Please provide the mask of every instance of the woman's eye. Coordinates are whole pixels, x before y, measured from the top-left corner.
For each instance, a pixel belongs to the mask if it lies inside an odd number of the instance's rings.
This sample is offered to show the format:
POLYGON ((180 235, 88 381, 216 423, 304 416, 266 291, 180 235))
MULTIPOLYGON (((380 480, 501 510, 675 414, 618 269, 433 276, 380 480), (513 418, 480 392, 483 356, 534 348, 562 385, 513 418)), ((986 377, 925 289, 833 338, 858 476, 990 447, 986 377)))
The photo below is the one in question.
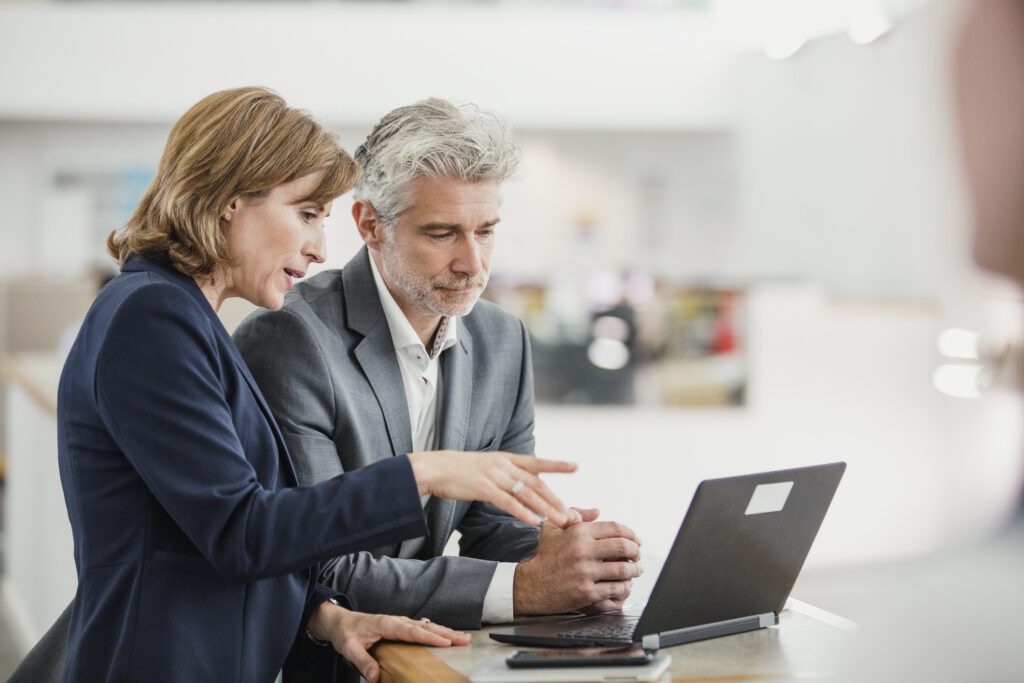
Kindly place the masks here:
POLYGON ((303 220, 307 223, 311 222, 317 218, 317 214, 313 212, 307 211, 303 211, 301 214, 303 220))

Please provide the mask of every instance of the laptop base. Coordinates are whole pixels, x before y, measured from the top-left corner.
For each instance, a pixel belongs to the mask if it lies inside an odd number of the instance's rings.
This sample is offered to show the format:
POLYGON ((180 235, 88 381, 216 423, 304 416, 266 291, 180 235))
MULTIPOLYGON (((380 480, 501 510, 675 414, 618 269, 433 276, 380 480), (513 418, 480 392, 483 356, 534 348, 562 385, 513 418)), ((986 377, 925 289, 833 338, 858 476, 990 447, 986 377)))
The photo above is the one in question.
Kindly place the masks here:
POLYGON ((637 618, 620 615, 601 615, 554 622, 542 622, 517 626, 507 630, 495 631, 489 634, 491 639, 503 643, 533 647, 578 647, 627 646, 639 641, 644 649, 651 650, 755 630, 778 624, 778 615, 772 612, 645 635, 641 639, 609 637, 598 635, 583 635, 579 627, 626 621, 636 622, 637 618))
POLYGON ((642 647, 646 650, 657 650, 663 647, 667 647, 760 629, 778 624, 778 615, 775 612, 734 619, 643 636, 641 640, 642 647))

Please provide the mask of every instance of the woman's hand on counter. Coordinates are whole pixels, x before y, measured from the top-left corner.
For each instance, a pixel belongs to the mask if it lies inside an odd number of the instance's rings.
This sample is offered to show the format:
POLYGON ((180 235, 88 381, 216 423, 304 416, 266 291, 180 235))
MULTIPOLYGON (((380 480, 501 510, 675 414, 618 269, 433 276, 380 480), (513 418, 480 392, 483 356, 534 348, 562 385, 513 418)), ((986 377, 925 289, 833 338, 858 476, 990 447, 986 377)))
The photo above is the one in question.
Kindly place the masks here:
POLYGON ((453 630, 426 620, 414 620, 407 617, 365 613, 349 610, 330 602, 324 602, 311 617, 308 626, 311 635, 321 640, 330 641, 336 651, 358 670, 369 683, 378 683, 380 676, 380 668, 377 662, 369 653, 369 649, 380 640, 387 640, 405 642, 438 647, 469 644, 471 638, 469 634, 453 630))

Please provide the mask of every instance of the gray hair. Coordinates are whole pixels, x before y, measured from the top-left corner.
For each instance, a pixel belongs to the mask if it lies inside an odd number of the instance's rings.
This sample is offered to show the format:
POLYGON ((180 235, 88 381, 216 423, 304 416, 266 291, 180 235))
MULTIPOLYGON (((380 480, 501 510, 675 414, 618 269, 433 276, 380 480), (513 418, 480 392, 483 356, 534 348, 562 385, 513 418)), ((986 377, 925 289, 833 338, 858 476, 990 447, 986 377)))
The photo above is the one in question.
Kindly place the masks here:
POLYGON ((496 115, 482 111, 474 105, 456 106, 442 99, 432 98, 392 110, 379 121, 366 140, 355 152, 355 159, 363 168, 363 174, 354 191, 354 198, 372 204, 386 227, 394 227, 395 218, 411 204, 411 184, 419 176, 451 178, 469 182, 492 181, 500 183, 512 175, 519 164, 520 153, 508 125, 496 115))

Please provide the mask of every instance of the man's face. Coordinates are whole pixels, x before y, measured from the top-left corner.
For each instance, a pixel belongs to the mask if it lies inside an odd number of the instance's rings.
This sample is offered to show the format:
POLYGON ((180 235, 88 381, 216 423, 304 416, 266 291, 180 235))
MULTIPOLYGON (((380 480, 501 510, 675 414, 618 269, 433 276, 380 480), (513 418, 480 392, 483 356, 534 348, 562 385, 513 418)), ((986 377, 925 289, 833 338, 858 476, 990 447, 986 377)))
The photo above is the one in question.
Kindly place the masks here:
POLYGON ((420 177, 413 184, 411 206, 398 216, 392 229, 387 231, 381 246, 381 274, 398 302, 407 313, 428 316, 462 316, 470 312, 487 284, 495 227, 498 222, 499 191, 497 183, 488 181, 471 183, 453 179, 420 177))
POLYGON ((962 148, 967 175, 974 199, 974 252, 976 261, 984 268, 1013 278, 1024 285, 1024 5, 1020 0, 981 0, 976 2, 961 35, 956 55, 957 94, 962 148))

